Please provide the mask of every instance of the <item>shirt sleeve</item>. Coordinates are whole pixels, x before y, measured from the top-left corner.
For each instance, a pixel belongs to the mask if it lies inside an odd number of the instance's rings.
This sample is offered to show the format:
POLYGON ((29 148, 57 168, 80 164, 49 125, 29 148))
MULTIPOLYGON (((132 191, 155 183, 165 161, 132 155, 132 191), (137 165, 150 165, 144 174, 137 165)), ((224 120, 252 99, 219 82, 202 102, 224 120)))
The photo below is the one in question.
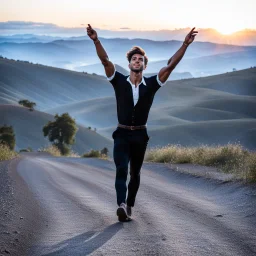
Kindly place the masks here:
POLYGON ((157 81, 160 86, 162 86, 166 84, 167 83, 167 79, 163 84, 159 79, 159 75, 157 73, 157 81))
POLYGON ((112 85, 116 90, 116 87, 118 87, 118 84, 122 84, 125 78, 125 76, 121 73, 116 70, 115 70, 114 74, 110 77, 107 77, 107 79, 112 85))
POLYGON ((111 77, 107 77, 108 82, 109 81, 113 80, 113 78, 114 78, 116 73, 116 69, 115 68, 114 73, 111 77))

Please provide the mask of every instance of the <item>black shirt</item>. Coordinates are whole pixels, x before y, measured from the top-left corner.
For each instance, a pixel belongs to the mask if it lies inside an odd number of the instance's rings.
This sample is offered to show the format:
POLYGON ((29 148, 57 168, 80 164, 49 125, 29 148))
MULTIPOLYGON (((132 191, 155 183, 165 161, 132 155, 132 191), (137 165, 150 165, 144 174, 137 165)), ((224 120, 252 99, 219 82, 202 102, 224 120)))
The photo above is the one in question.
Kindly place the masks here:
POLYGON ((115 73, 114 78, 109 81, 113 86, 115 93, 117 106, 117 110, 118 122, 121 124, 130 126, 145 125, 147 122, 149 112, 156 92, 161 86, 158 81, 156 75, 149 77, 143 77, 146 84, 142 83, 139 86, 139 98, 137 103, 134 107, 133 93, 131 85, 127 79, 130 76, 125 76, 116 70, 115 73))

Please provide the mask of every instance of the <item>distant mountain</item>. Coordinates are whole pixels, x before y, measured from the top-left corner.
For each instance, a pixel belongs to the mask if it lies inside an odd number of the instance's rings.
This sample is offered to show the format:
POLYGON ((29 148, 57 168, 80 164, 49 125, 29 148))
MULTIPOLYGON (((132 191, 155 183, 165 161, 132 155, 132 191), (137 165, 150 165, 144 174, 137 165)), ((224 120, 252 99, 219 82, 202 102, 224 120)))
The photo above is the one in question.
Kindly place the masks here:
MULTIPOLYGON (((116 31, 100 29, 96 28, 97 32, 100 37, 109 38, 126 38, 133 39, 137 38, 153 40, 161 41, 174 40, 183 41, 185 37, 192 28, 179 28, 172 30, 158 30, 150 31, 132 30, 128 29, 124 30, 114 30, 116 31)), ((249 46, 250 45, 256 45, 256 30, 249 29, 245 29, 228 35, 225 35, 212 28, 196 28, 199 32, 196 38, 197 42, 210 42, 220 44, 228 44, 249 46)), ((36 33, 32 35, 35 31, 34 27, 30 34, 23 35, 5 36, 7 40, 12 37, 21 38, 31 38, 35 37, 40 39, 42 43, 46 38, 39 36, 43 34, 45 35, 58 34, 60 38, 65 39, 70 38, 67 40, 80 40, 89 39, 85 32, 84 28, 69 28, 59 27, 55 24, 46 24, 41 23, 37 28, 36 33), (54 28, 54 31, 51 30, 54 28), (46 28, 50 25, 50 27, 46 28)), ((30 31, 24 26, 22 31, 30 31)), ((7 21, 4 28, 8 29, 7 21)), ((51 38, 54 40, 54 37, 51 38)))
MULTIPOLYGON (((202 143, 211 145, 240 142, 244 147, 255 150, 256 144, 256 67, 244 70, 231 72, 220 75, 171 81, 157 91, 148 120, 148 130, 151 137, 149 143, 150 147, 172 143, 179 143, 183 145, 197 146, 202 143)), ((16 104, 21 99, 28 99, 37 103, 36 109, 52 115, 67 112, 81 125, 85 127, 89 126, 97 128, 97 132, 111 140, 111 135, 117 125, 116 106, 114 91, 111 84, 103 76, 92 75, 39 65, 0 59, 0 104, 16 104)), ((0 120, 5 120, 7 115, 10 121, 14 115, 18 119, 19 114, 10 114, 7 110, 0 120)))
POLYGON ((115 64, 115 67, 117 71, 125 75, 129 75, 131 73, 126 69, 117 64, 115 64))
MULTIPOLYGON (((96 74, 100 75, 105 76, 105 71, 103 66, 101 63, 97 63, 92 65, 82 66, 75 68, 75 70, 80 71, 86 72, 92 74, 96 74)), ((181 79, 192 78, 193 76, 188 72, 182 72, 180 73, 176 72, 172 72, 168 80, 176 80, 181 79)), ((129 75, 129 71, 126 69, 117 64, 115 64, 115 66, 116 70, 125 75, 129 75)), ((158 74, 158 72, 152 73, 147 73, 147 68, 144 72, 144 76, 147 77, 149 77, 158 74)))
MULTIPOLYGON (((94 64, 85 66, 80 66, 75 68, 76 71, 85 72, 92 74, 95 74, 105 76, 105 71, 103 65, 100 63, 96 63, 98 64, 94 64)), ((129 74, 129 71, 125 69, 119 65, 118 64, 114 64, 117 71, 121 72, 122 74, 127 75, 129 74)))
MULTIPOLYGON (((74 70, 78 67, 92 64, 99 63, 99 59, 96 52, 94 44, 89 40, 57 40, 50 43, 0 43, 0 55, 7 58, 17 60, 25 60, 30 62, 74 70)), ((111 61, 123 67, 127 67, 126 52, 135 45, 141 46, 146 52, 149 58, 149 64, 156 61, 165 60, 172 57, 175 52, 182 46, 182 41, 156 41, 141 39, 135 39, 131 40, 127 39, 105 39, 101 38, 103 45, 106 50, 111 61)), ((228 45, 221 45, 210 43, 194 42, 187 50, 182 61, 186 59, 195 58, 219 54, 254 50, 256 47, 251 47, 228 45)), ((190 70, 183 70, 180 72, 190 72, 190 70)), ((148 71, 149 72, 157 72, 156 70, 148 71)), ((208 63, 208 66, 212 63, 208 63)), ((247 68, 248 66, 242 67, 247 68)))
MULTIPOLYGON (((226 53, 200 57, 196 58, 184 59, 176 66, 175 71, 178 72, 184 72, 188 71, 195 77, 199 77, 220 74, 226 72, 230 72, 234 70, 232 69, 239 70, 256 66, 256 49, 252 50, 247 50, 236 52, 226 53)), ((164 66, 165 66, 168 60, 152 62, 148 65, 147 70, 149 72, 156 72, 154 71, 159 70, 164 66)))
POLYGON ((62 37, 44 36, 40 35, 28 34, 16 34, 18 35, 6 36, 0 36, 0 43, 4 42, 21 43, 27 43, 31 42, 35 43, 36 42, 40 43, 45 42, 43 43, 49 42, 53 42, 51 41, 62 39, 62 37))
MULTIPOLYGON (((181 29, 169 30, 140 31, 132 30, 119 31, 103 30, 97 29, 98 34, 102 37, 111 38, 128 38, 132 39, 137 38, 153 40, 161 41, 174 40, 184 41, 185 37, 192 28, 179 28, 181 29)), ((196 42, 210 42, 220 44, 226 44, 250 46, 256 45, 256 30, 246 29, 227 35, 222 34, 216 30, 211 28, 204 29, 200 28, 196 28, 197 31, 200 31, 196 37, 196 42)))
MULTIPOLYGON (((175 72, 173 71, 170 75, 168 79, 168 81, 178 80, 183 79, 193 78, 193 77, 190 72, 175 72)), ((156 75, 159 73, 157 72, 153 73, 144 73, 145 78, 146 77, 149 77, 155 75, 156 75)))

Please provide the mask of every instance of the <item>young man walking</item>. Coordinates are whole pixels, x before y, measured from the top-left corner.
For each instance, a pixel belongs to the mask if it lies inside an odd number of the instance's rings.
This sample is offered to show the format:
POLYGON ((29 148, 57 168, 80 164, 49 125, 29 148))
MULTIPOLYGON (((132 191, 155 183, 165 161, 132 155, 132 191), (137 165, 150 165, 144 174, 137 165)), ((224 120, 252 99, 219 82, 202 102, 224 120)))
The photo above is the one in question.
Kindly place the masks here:
POLYGON ((147 131, 147 122, 148 116, 155 94, 159 88, 165 84, 169 76, 184 55, 187 48, 193 41, 198 32, 194 31, 195 27, 189 32, 180 48, 169 60, 166 66, 161 69, 158 74, 147 78, 143 76, 143 72, 146 68, 148 60, 144 50, 138 46, 134 46, 131 50, 127 52, 128 66, 130 70, 130 75, 126 76, 115 70, 115 67, 110 60, 99 39, 96 31, 88 23, 87 32, 88 36, 92 39, 95 45, 98 56, 104 66, 106 75, 114 89, 116 97, 118 122, 118 126, 112 135, 114 142, 114 147, 113 154, 116 167, 116 174, 115 185, 118 207, 117 211, 118 221, 124 221, 131 220, 132 208, 135 204, 135 200, 140 184, 140 172, 142 165, 149 138, 147 131), (126 199, 127 189, 126 183, 128 172, 128 165, 130 161, 130 180, 128 186, 128 194, 126 199))

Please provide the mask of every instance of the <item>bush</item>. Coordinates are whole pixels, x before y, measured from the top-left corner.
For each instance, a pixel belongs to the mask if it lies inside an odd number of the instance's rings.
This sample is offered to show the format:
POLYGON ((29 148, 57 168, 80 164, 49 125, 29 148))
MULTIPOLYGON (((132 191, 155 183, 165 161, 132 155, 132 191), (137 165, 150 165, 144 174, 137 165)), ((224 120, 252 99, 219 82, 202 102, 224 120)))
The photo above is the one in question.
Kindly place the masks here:
POLYGON ((94 150, 93 149, 87 153, 83 154, 82 157, 94 157, 103 159, 107 159, 108 158, 107 153, 108 152, 107 148, 103 148, 105 149, 100 150, 102 151, 94 150))
POLYGON ((31 147, 26 148, 28 149, 22 149, 18 152, 32 152, 33 151, 31 147))
POLYGON ((99 151, 95 150, 92 149, 90 152, 86 153, 83 155, 81 156, 84 157, 100 157, 100 155, 101 155, 99 151))
POLYGON ((109 151, 108 148, 104 147, 100 152, 102 155, 106 155, 107 156, 109 151))
POLYGON ((0 144, 0 161, 9 160, 14 158, 18 156, 19 156, 19 154, 12 150, 11 150, 9 146, 4 144, 0 144))
POLYGON ((15 140, 15 136, 14 131, 12 126, 8 126, 4 125, 5 126, 0 126, 0 143, 3 144, 7 145, 10 149, 10 150, 14 150, 16 142, 15 140))

